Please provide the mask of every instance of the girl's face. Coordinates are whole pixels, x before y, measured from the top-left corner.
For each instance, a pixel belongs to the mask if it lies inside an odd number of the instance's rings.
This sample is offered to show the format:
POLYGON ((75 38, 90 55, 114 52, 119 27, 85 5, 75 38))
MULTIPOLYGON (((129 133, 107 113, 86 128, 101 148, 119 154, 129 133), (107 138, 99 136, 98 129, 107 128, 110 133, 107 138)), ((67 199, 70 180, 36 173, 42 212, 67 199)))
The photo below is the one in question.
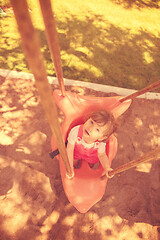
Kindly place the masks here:
POLYGON ((104 131, 105 131, 107 127, 106 125, 102 126, 100 126, 91 118, 90 118, 84 123, 83 128, 83 137, 86 143, 92 143, 96 141, 102 141, 104 138, 104 131))

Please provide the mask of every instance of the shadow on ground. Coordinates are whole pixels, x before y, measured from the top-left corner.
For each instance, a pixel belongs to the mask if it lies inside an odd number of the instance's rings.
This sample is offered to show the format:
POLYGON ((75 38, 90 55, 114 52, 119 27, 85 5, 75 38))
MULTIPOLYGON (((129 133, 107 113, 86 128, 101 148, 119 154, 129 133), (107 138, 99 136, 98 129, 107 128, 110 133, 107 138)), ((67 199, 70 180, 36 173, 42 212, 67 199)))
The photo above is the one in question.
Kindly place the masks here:
POLYGON ((123 6, 128 9, 134 7, 139 8, 137 9, 148 8, 160 8, 160 4, 159 0, 110 0, 115 3, 123 6))

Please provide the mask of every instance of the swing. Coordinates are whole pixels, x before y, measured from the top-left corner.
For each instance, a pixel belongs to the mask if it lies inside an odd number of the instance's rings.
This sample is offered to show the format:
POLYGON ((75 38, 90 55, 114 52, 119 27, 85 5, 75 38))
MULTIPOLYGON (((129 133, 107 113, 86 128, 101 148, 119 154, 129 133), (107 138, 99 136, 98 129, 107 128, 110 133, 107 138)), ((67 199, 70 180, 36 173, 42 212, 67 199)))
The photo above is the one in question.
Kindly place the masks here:
MULTIPOLYGON (((131 99, 122 103, 118 101, 122 98, 118 96, 114 97, 89 97, 79 96, 70 92, 66 92, 65 96, 62 95, 61 91, 55 90, 53 93, 54 100, 63 113, 64 115, 64 120, 62 124, 62 134, 65 141, 66 141, 68 133, 71 129, 73 127, 80 124, 83 124, 91 112, 102 109, 109 110, 117 117, 127 110, 131 103, 131 99)), ((66 178, 66 170, 62 159, 59 154, 58 158, 60 165, 60 169, 62 181, 65 193, 68 199, 72 204, 79 212, 83 213, 87 212, 90 208, 102 198, 105 191, 107 182, 107 178, 101 178, 103 171, 104 171, 102 166, 100 163, 98 169, 91 169, 86 161, 82 161, 80 169, 74 169, 75 177, 71 180, 66 178)), ((110 165, 117 152, 117 138, 113 135, 109 138, 109 143, 107 144, 106 153, 109 159, 110 165)), ((53 135, 51 141, 52 150, 56 149, 56 143, 53 135)))
MULTIPOLYGON (((11 0, 17 22, 22 39, 24 51, 28 60, 29 65, 34 75, 39 93, 43 106, 46 111, 47 117, 52 131, 54 135, 51 140, 52 150, 58 148, 60 152, 59 159, 61 175, 64 189, 69 200, 81 213, 85 213, 87 211, 103 197, 107 182, 107 177, 101 177, 103 170, 101 163, 96 170, 91 169, 85 161, 82 161, 81 169, 75 169, 75 177, 71 180, 66 178, 65 173, 67 172, 71 176, 71 170, 66 153, 65 148, 64 140, 66 140, 68 133, 73 126, 83 123, 90 112, 100 109, 105 109, 111 111, 116 118, 127 110, 131 103, 131 99, 148 91, 156 88, 160 86, 160 81, 157 82, 133 94, 123 98, 119 96, 113 97, 104 97, 100 98, 79 96, 64 90, 63 77, 60 60, 60 54, 53 14, 50 1, 39 0, 47 33, 48 42, 54 63, 59 84, 61 90, 55 90, 52 99, 51 89, 48 83, 46 69, 45 69, 43 57, 40 50, 40 44, 31 21, 26 0, 16 1, 18 0, 11 0), (58 118, 57 110, 55 101, 64 114, 64 120, 60 129, 58 118)), ((150 159, 153 154, 159 155, 160 150, 158 148, 145 157, 132 161, 126 166, 122 166, 112 171, 115 174, 126 170, 138 164, 143 161, 150 159)), ((117 152, 117 139, 113 136, 111 136, 109 142, 109 147, 106 151, 109 158, 110 165, 117 152)))

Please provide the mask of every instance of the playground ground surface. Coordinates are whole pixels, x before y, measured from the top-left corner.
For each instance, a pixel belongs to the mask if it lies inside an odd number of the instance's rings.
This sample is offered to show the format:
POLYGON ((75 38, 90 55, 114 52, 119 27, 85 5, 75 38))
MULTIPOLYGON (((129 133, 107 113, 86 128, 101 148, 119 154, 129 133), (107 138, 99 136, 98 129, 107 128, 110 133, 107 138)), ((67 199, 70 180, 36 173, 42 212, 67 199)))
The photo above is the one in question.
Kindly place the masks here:
MULTIPOLYGON (((62 184, 57 160, 52 160, 49 156, 50 148, 51 131, 40 103, 38 97, 34 82, 29 78, 28 79, 17 73, 14 78, 7 74, 0 77, 1 86, 0 105, 1 114, 0 117, 0 149, 0 240, 62 240, 98 240, 133 240, 156 240, 160 239, 160 161, 156 160, 137 166, 137 167, 115 176, 108 181, 106 190, 102 200, 95 205, 85 214, 81 214, 70 204, 65 195, 62 184)), ((130 107, 120 119, 121 124, 116 134, 118 141, 118 151, 112 165, 113 169, 138 157, 160 145, 160 100, 156 99, 138 99, 134 99, 130 107)), ((116 94, 112 92, 106 93, 89 89, 90 88, 75 86, 69 86, 65 89, 84 95, 99 96, 110 96, 116 94)), ((52 85, 53 89, 58 85, 52 85)))

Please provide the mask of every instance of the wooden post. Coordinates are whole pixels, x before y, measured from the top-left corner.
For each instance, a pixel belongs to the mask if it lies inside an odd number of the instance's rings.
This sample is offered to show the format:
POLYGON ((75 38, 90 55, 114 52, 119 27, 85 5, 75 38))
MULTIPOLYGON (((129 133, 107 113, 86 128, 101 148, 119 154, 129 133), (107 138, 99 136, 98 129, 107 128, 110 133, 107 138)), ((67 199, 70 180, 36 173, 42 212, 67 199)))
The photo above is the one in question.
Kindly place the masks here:
POLYGON ((135 160, 129 162, 121 166, 116 168, 110 172, 109 171, 109 176, 110 176, 123 172, 136 166, 144 162, 153 160, 158 159, 156 160, 160 159, 160 147, 158 147, 152 151, 145 154, 141 157, 135 160))
POLYGON ((74 176, 70 166, 65 147, 64 141, 62 137, 60 126, 58 119, 57 107, 52 97, 52 92, 51 87, 48 82, 46 70, 45 68, 43 56, 40 50, 40 43, 37 35, 34 28, 29 14, 28 7, 26 0, 11 0, 12 5, 21 37, 22 41, 23 49, 29 64, 31 70, 34 75, 37 88, 40 96, 41 102, 46 113, 50 126, 55 138, 57 146, 64 162, 66 169, 67 174, 71 177, 74 176))
POLYGON ((63 73, 61 64, 60 53, 60 49, 59 45, 58 36, 56 29, 56 25, 54 17, 54 14, 52 10, 51 1, 49 0, 39 0, 44 21, 46 34, 53 62, 55 67, 56 73, 61 91, 63 96, 65 95, 65 90, 63 80, 63 73))

